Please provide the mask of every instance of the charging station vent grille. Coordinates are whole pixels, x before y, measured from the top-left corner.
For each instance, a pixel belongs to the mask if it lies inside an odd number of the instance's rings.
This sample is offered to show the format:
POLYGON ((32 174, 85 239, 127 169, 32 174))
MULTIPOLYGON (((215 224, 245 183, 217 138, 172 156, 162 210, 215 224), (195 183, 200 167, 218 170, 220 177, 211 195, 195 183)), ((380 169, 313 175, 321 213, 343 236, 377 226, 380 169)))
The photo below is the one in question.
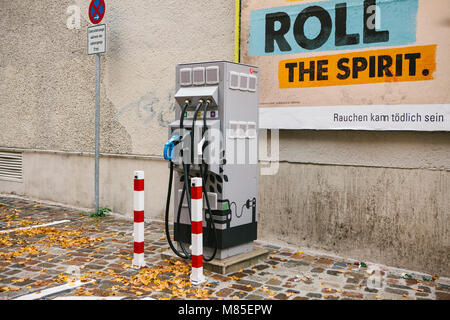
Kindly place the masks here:
POLYGON ((203 67, 193 68, 193 84, 196 85, 204 85, 205 83, 205 68, 203 67))
POLYGON ((211 67, 206 68, 206 83, 209 84, 218 84, 220 79, 219 78, 219 67, 215 66, 211 67))
POLYGON ((0 180, 8 180, 13 181, 22 182, 23 177, 22 158, 22 153, 4 152, 0 151, 0 180))

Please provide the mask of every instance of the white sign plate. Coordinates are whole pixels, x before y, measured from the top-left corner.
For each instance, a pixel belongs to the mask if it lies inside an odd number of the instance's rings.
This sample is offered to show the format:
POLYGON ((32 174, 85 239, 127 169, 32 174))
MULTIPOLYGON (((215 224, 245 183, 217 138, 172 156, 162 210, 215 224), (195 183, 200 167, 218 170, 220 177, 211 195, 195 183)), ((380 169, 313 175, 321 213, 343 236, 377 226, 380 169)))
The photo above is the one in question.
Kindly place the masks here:
POLYGON ((341 130, 364 130, 397 131, 403 130, 410 131, 450 131, 450 104, 430 104, 426 105, 371 105, 366 107, 356 106, 305 107, 294 107, 260 108, 260 128, 265 129, 341 130))
POLYGON ((106 26, 107 25, 103 24, 102 25, 92 26, 93 27, 88 27, 87 38, 88 36, 88 55, 98 54, 107 52, 106 51, 106 26))

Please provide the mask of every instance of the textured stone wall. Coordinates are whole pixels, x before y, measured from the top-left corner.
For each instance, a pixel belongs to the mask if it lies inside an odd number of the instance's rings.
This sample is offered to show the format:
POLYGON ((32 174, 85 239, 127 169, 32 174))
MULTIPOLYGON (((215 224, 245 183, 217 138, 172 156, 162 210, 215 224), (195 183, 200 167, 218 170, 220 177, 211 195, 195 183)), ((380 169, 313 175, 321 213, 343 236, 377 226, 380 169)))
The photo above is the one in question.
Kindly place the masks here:
POLYGON ((260 178, 260 192, 259 219, 260 223, 259 236, 271 240, 280 240, 301 246, 334 252, 366 261, 377 262, 395 266, 449 275, 450 230, 450 171, 440 171, 379 168, 281 163, 279 173, 273 176, 264 176, 260 178))
MULTIPOLYGON (((167 137, 167 122, 173 121, 175 69, 176 63, 216 60, 233 60, 234 48, 234 1, 201 0, 191 1, 142 1, 133 3, 116 0, 108 0, 106 18, 101 22, 107 24, 107 54, 102 55, 101 100, 101 152, 162 155, 162 146, 167 137)), ((0 146, 73 151, 93 151, 94 142, 95 76, 95 57, 86 54, 89 0, 74 1, 3 1, 0 7, 1 20, 0 25, 0 108, 0 146), (81 10, 81 28, 69 30, 67 26, 67 19, 71 16, 65 12, 70 5, 78 5, 81 10)))

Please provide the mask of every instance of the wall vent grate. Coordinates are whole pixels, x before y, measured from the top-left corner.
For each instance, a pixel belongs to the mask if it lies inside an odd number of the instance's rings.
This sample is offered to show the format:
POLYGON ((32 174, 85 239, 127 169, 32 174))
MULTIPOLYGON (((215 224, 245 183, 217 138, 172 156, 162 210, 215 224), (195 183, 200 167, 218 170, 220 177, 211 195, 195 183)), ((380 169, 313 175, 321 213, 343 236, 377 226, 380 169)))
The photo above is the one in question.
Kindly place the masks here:
POLYGON ((0 151, 0 180, 5 180, 22 182, 23 176, 22 153, 8 152, 0 151))

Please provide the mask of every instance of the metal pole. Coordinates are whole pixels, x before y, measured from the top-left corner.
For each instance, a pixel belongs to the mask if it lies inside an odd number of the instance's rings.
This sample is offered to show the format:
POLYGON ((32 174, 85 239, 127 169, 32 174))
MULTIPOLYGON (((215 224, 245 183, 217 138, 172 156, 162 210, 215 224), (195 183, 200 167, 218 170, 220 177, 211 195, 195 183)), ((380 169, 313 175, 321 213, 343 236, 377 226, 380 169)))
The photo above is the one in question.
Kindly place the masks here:
POLYGON ((192 284, 196 286, 206 282, 203 272, 203 206, 202 183, 202 178, 191 178, 191 205, 192 209, 191 224, 191 246, 192 266, 190 278, 192 284))
POLYGON ((95 212, 99 211, 99 153, 100 119, 100 54, 96 54, 96 89, 95 124, 95 212))
POLYGON ((144 257, 144 206, 145 202, 144 191, 144 171, 134 171, 134 195, 133 193, 134 202, 134 252, 133 256, 132 267, 138 268, 145 267, 146 263, 144 257))

